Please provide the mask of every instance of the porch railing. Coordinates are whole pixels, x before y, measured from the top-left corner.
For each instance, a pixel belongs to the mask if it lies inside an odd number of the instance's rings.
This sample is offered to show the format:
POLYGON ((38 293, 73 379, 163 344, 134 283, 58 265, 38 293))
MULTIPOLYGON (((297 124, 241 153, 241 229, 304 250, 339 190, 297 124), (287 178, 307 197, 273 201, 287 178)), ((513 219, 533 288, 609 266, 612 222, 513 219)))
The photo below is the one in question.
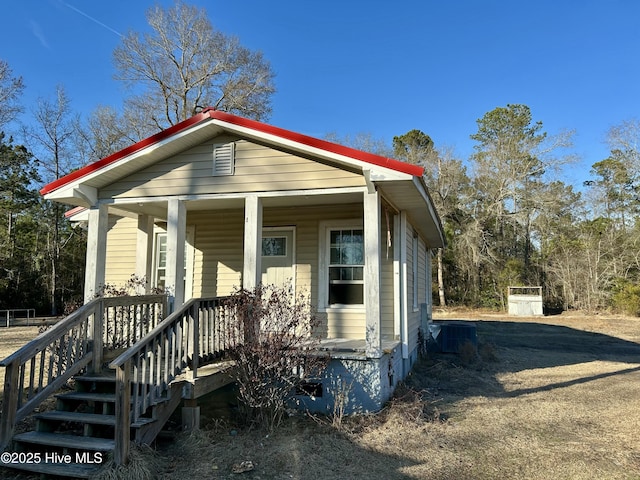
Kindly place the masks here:
POLYGON ((98 298, 86 304, 70 315, 0 362, 0 366, 5 367, 2 413, 0 417, 0 451, 8 444, 16 424, 34 410, 41 402, 60 388, 74 375, 87 368, 97 371, 102 367, 103 347, 114 348, 126 347, 140 338, 155 327, 166 311, 167 297, 163 294, 131 297, 98 298))
POLYGON ((221 356, 232 347, 238 337, 232 309, 225 303, 223 298, 191 299, 160 323, 133 346, 110 363, 110 367, 116 370, 116 431, 114 459, 117 464, 126 463, 130 441, 130 424, 138 421, 151 406, 163 401, 168 401, 171 394, 171 382, 179 375, 188 370, 191 378, 197 378, 199 366, 221 356))

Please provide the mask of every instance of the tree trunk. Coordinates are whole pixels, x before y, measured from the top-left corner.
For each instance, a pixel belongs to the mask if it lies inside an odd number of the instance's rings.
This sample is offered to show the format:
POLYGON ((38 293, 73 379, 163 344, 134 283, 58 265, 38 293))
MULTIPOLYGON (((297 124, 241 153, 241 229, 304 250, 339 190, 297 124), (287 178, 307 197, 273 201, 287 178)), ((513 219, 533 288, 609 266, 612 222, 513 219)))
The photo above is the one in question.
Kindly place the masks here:
POLYGON ((439 248, 437 252, 437 270, 438 270, 437 274, 438 282, 439 302, 442 307, 446 306, 446 302, 444 286, 443 263, 443 249, 439 248))

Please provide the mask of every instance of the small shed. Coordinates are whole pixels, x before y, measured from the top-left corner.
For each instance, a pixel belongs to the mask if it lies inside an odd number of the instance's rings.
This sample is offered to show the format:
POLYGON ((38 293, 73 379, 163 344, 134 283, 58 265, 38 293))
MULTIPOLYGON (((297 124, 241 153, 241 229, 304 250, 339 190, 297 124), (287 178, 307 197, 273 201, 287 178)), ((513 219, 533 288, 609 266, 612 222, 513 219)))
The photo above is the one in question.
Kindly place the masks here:
POLYGON ((524 287, 520 286, 518 287, 508 287, 508 311, 509 315, 522 316, 528 316, 543 315, 542 286, 528 286, 524 287))

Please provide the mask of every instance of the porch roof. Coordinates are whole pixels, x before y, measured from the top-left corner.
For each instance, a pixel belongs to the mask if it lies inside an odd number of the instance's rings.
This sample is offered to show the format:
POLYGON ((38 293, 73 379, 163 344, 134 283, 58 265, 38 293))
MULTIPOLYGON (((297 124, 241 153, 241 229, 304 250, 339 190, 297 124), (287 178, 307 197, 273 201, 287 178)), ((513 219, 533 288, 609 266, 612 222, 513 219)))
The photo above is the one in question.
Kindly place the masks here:
MULTIPOLYGON (((431 247, 444 246, 442 228, 422 176, 424 171, 422 167, 340 145, 256 121, 208 108, 188 119, 44 186, 41 191, 45 198, 77 207, 90 207, 98 204, 98 192, 102 188, 156 163, 202 143, 222 133, 233 134, 246 139, 321 161, 325 161, 342 168, 362 173, 369 188, 379 188, 398 209, 407 211, 416 229, 422 232, 431 247)), ((156 207, 161 199, 155 198, 156 207)), ((196 204, 189 199, 193 208, 196 204)))

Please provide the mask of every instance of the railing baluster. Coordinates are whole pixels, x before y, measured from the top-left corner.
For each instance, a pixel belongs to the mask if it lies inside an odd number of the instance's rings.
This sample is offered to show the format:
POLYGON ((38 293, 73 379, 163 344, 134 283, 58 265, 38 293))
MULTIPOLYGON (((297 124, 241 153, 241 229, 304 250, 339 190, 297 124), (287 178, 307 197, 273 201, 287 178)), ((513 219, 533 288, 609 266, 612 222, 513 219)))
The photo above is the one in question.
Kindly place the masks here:
POLYGON ((182 322, 183 318, 181 316, 177 323, 176 328, 176 363, 172 367, 173 375, 177 374, 177 371, 182 369, 184 367, 183 356, 183 326, 182 322))
POLYGON ((132 366, 133 370, 132 375, 132 385, 129 389, 133 389, 133 397, 131 413, 133 422, 137 421, 139 417, 141 408, 140 405, 141 404, 139 386, 141 382, 140 380, 140 376, 139 359, 135 358, 132 362, 132 366))
POLYGON ((193 378, 197 378, 197 371, 199 366, 200 352, 200 338, 199 315, 200 310, 198 305, 194 304, 191 309, 190 319, 191 323, 191 329, 192 353, 192 370, 193 378))
POLYGON ((18 408, 20 408, 23 402, 24 388, 25 366, 23 363, 19 368, 20 374, 19 373, 18 392, 19 392, 18 397, 18 408))
POLYGON ((34 390, 35 372, 36 368, 35 367, 36 358, 35 356, 31 358, 29 376, 29 387, 28 391, 27 398, 31 398, 33 396, 34 390))
POLYGON ((46 349, 45 349, 40 352, 40 367, 38 377, 39 378, 38 383, 38 392, 40 392, 44 386, 43 382, 45 370, 46 349))
POLYGON ((155 372, 155 376, 153 384, 154 385, 153 400, 155 404, 156 400, 160 395, 162 372, 161 373, 162 359, 162 336, 154 338, 155 363, 156 361, 155 372))

